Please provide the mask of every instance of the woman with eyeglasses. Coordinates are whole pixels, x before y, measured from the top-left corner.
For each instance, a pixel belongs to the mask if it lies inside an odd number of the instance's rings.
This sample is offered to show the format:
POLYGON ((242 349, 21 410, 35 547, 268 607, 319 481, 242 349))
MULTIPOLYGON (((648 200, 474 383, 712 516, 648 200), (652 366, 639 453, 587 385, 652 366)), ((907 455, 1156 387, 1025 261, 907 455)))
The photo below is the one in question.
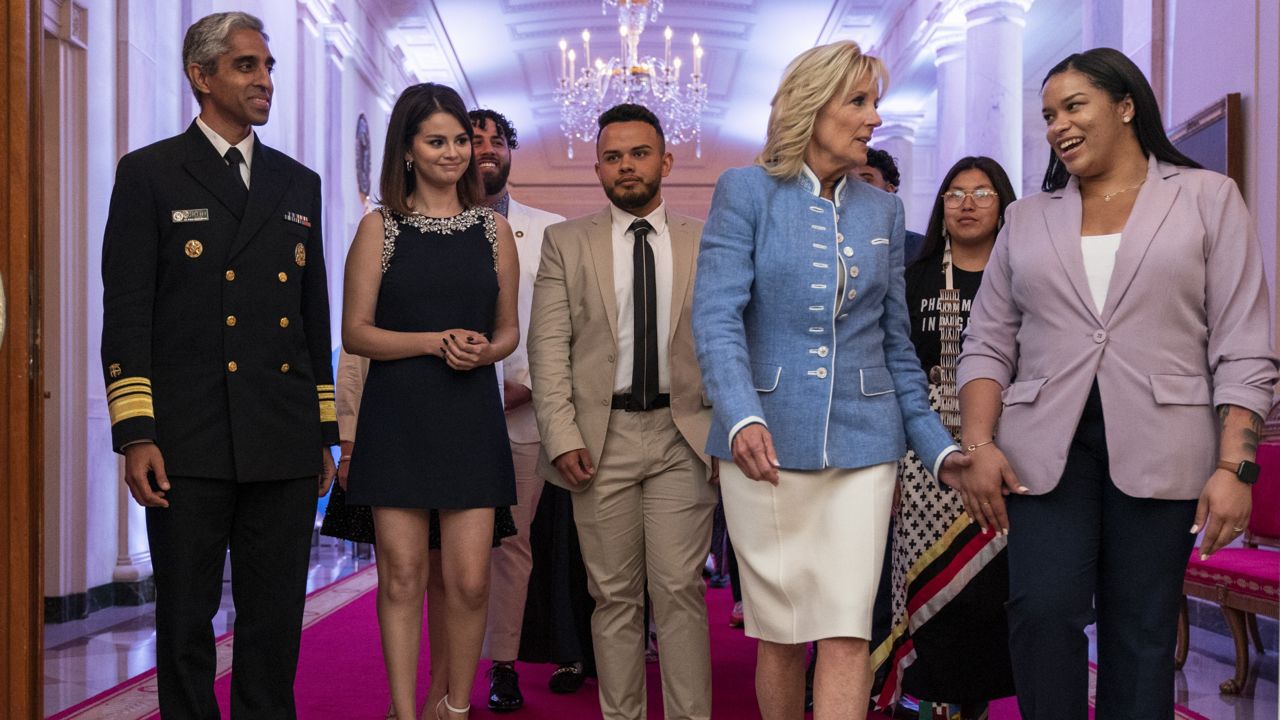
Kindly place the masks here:
MULTIPOLYGON (((892 603, 894 623, 889 637, 874 651, 873 664, 887 666, 886 679, 876 700, 879 707, 889 707, 903 694, 920 700, 920 718, 930 718, 940 705, 946 709, 945 718, 982 719, 989 700, 1014 694, 1003 605, 1008 586, 1004 536, 984 531, 965 514, 963 501, 954 490, 936 481, 915 453, 910 450, 899 464, 892 557, 892 603)), ((934 203, 919 260, 906 268, 906 292, 911 336, 920 364, 929 378, 929 402, 955 437, 960 436, 955 371, 961 336, 1007 208, 1016 196, 1004 169, 992 158, 969 156, 958 161, 945 176, 934 203)))

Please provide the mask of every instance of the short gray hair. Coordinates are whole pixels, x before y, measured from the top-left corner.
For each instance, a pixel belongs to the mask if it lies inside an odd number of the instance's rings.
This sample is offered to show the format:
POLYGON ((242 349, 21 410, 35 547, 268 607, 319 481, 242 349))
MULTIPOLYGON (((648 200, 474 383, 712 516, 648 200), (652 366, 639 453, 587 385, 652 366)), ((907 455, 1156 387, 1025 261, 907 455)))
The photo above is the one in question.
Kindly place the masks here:
POLYGON ((218 58, 230 49, 227 40, 231 33, 240 29, 252 30, 261 33, 265 41, 270 39, 264 31, 264 24, 259 18, 244 12, 234 11, 208 15, 195 23, 187 30, 183 45, 183 71, 198 102, 201 95, 186 70, 192 65, 198 65, 206 75, 216 74, 218 58))

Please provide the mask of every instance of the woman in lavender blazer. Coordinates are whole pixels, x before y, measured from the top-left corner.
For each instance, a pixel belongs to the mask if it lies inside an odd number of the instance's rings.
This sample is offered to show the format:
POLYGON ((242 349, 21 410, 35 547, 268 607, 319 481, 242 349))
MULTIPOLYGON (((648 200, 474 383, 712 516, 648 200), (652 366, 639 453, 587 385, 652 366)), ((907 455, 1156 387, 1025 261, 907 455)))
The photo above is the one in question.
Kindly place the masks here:
POLYGON ((969 512, 985 527, 1008 533, 1010 645, 1019 700, 1024 719, 1087 717, 1087 625, 1097 620, 1097 717, 1140 720, 1172 717, 1175 626, 1185 566, 1197 532, 1205 529, 1200 553, 1209 554, 1236 538, 1248 522, 1258 430, 1272 400, 1277 361, 1269 342, 1267 292, 1256 234, 1240 194, 1231 179, 1202 169, 1175 149, 1164 134, 1153 92, 1138 68, 1122 53, 1104 47, 1068 57, 1049 72, 1041 91, 1051 157, 1042 192, 1009 207, 966 332, 958 371, 963 441, 972 462, 957 485, 969 512))

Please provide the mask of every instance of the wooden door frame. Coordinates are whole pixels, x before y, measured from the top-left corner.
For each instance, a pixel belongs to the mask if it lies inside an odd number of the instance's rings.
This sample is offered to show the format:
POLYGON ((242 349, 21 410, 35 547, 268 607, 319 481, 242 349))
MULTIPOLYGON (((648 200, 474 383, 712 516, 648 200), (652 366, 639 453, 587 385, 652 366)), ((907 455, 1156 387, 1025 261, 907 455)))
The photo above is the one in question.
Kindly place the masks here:
POLYGON ((7 326, 0 344, 0 636, 0 707, 13 718, 43 718, 42 462, 42 413, 40 363, 40 257, 39 232, 40 86, 39 0, 2 0, 0 22, 4 61, 0 66, 0 210, 0 274, 3 278, 7 326))

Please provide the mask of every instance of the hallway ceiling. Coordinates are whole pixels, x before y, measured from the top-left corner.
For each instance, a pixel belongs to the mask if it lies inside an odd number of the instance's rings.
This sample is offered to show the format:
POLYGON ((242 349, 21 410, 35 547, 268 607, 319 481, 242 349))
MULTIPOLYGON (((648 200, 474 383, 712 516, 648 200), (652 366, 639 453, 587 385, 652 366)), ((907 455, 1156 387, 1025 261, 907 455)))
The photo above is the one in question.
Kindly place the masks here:
MULTIPOLYGON (((705 49, 704 73, 710 99, 703 120, 703 155, 695 159, 692 143, 671 147, 677 163, 665 186, 687 186, 684 202, 691 211, 705 206, 716 178, 727 167, 749 164, 763 141, 770 100, 786 64, 806 48, 840 39, 852 39, 888 61, 892 83, 881 108, 887 122, 901 121, 917 127, 917 140, 928 143, 933 132, 936 76, 932 46, 937 32, 963 32, 962 0, 665 0, 665 10, 642 37, 641 52, 656 55, 662 52, 662 28, 670 24, 674 32, 673 51, 689 62, 689 35, 698 31, 705 49)), ((578 143, 574 160, 568 159, 553 91, 560 71, 559 39, 579 48, 582 29, 592 31, 594 54, 616 54, 617 15, 614 9, 602 14, 599 0, 366 0, 372 2, 411 74, 423 81, 443 82, 457 88, 470 105, 494 108, 511 118, 521 136, 510 179, 524 197, 564 196, 564 187, 598 187, 592 168, 594 148, 578 143)), ((1082 5, 1074 0, 1034 0, 1026 21, 1024 69, 1026 87, 1033 92, 1047 67, 1079 47, 1082 5)), ((592 193, 574 202, 595 204, 600 196, 592 193)))
MULTIPOLYGON (((575 161, 566 158, 566 141, 560 133, 558 105, 552 95, 559 73, 560 56, 557 44, 562 37, 579 49, 581 30, 591 30, 595 54, 618 54, 616 10, 602 14, 599 0, 383 0, 379 4, 396 28, 393 33, 419 78, 447 83, 459 89, 468 103, 494 108, 510 117, 518 129, 520 144, 511 180, 521 186, 595 182, 589 171, 594 154, 592 147, 578 143, 575 161)), ((662 54, 662 29, 670 24, 674 32, 673 51, 690 63, 689 36, 697 31, 705 48, 704 73, 709 99, 703 122, 703 158, 695 159, 690 143, 673 147, 678 166, 667 185, 711 183, 724 167, 750 163, 763 138, 771 96, 787 62, 806 48, 835 39, 852 38, 869 47, 901 8, 901 0, 666 0, 664 13, 646 29, 641 45, 641 53, 662 54)))

